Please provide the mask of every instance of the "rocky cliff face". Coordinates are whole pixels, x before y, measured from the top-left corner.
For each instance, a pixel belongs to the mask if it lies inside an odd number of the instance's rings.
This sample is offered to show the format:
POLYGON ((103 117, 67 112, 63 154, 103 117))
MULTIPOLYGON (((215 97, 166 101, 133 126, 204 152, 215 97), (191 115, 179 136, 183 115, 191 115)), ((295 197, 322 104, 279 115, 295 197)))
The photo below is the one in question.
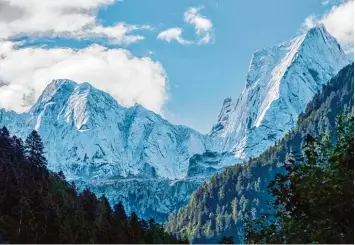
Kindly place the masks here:
POLYGON ((237 100, 233 101, 229 98, 225 100, 217 123, 209 134, 219 142, 219 151, 226 151, 231 152, 239 159, 257 156, 281 137, 294 126, 298 116, 305 108, 307 104, 318 90, 344 67, 350 62, 337 42, 322 25, 310 30, 306 33, 290 41, 271 47, 256 51, 253 55, 247 75, 245 88, 237 100))
POLYGON ((79 84, 69 80, 54 80, 44 91, 36 103, 28 113, 18 115, 13 112, 1 111, 1 124, 5 124, 15 133, 25 136, 33 129, 37 130, 45 142, 49 167, 55 171, 63 170, 69 179, 91 180, 96 179, 127 178, 131 176, 146 178, 162 178, 171 180, 185 178, 188 168, 189 158, 195 154, 205 152, 207 143, 206 137, 187 127, 173 125, 158 115, 138 105, 130 108, 121 107, 110 95, 96 89, 87 83, 79 84))

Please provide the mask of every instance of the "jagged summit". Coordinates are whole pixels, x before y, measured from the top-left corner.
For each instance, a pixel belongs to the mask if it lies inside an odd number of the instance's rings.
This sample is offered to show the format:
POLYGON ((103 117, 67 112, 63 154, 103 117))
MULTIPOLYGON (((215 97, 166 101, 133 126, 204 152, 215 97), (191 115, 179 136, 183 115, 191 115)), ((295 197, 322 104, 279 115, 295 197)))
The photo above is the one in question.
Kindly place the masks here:
POLYGON ((320 88, 324 84, 349 62, 336 39, 329 34, 322 24, 311 29, 306 33, 289 41, 270 47, 256 51, 253 55, 246 78, 246 84, 242 93, 236 101, 224 103, 217 123, 209 134, 219 142, 220 151, 229 151, 234 153, 237 158, 245 158, 258 155, 269 146, 282 137, 287 131, 293 127, 299 114, 304 110, 306 105, 320 88))
POLYGON ((311 38, 315 36, 319 36, 323 37, 325 42, 327 42, 327 40, 331 40, 333 43, 334 41, 337 43, 336 39, 330 34, 323 23, 320 23, 311 28, 304 34, 306 38, 311 38))
POLYGON ((55 171, 62 170, 69 179, 78 179, 85 180, 135 177, 146 178, 182 179, 187 175, 189 160, 194 154, 204 152, 208 143, 207 137, 190 128, 173 125, 158 115, 137 104, 128 108, 123 107, 109 94, 97 89, 88 83, 79 83, 66 79, 58 79, 50 82, 28 113, 22 113, 20 119, 16 113, 1 111, 0 124, 5 124, 13 132, 24 137, 33 129, 37 130, 46 142, 47 156, 50 168, 55 171))
POLYGON ((105 119, 111 118, 113 121, 115 117, 121 118, 123 113, 123 109, 113 97, 107 93, 97 89, 87 82, 81 83, 77 83, 71 80, 65 79, 59 79, 51 81, 45 89, 36 102, 32 107, 29 112, 31 115, 32 120, 36 120, 35 130, 39 130, 43 127, 47 127, 43 120, 51 120, 47 123, 64 121, 66 127, 70 123, 78 130, 85 130, 103 127, 105 127, 105 119))
POLYGON ((71 80, 65 79, 55 79, 57 80, 52 80, 46 87, 40 96, 37 100, 35 104, 31 107, 30 112, 34 113, 38 110, 40 110, 40 106, 42 103, 42 106, 46 103, 52 99, 57 96, 58 98, 59 99, 66 100, 68 96, 72 93, 74 89, 77 85, 77 83, 71 80))
POLYGON ((53 91, 58 89, 59 88, 63 86, 73 87, 78 85, 79 84, 74 81, 69 79, 53 79, 47 86, 44 90, 44 92, 49 91, 53 91))

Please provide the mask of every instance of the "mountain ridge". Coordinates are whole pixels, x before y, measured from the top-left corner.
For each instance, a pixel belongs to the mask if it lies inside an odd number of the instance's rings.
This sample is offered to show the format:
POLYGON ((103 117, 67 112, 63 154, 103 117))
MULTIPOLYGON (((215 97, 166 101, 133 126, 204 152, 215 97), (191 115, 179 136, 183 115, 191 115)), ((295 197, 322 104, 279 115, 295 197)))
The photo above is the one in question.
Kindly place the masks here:
POLYGON ((37 101, 27 113, 18 114, 12 111, 0 110, 0 124, 8 127, 10 131, 24 139, 33 129, 37 130, 43 139, 46 149, 49 169, 56 172, 62 171, 69 181, 75 181, 80 191, 89 186, 97 195, 106 194, 111 204, 122 201, 128 212, 137 211, 143 218, 149 218, 153 215, 158 221, 163 221, 169 213, 184 204, 188 200, 190 193, 198 187, 201 180, 185 181, 189 166, 189 160, 195 153, 203 153, 207 148, 208 142, 207 137, 185 126, 172 124, 159 115, 147 110, 139 104, 128 108, 123 107, 110 95, 95 88, 88 83, 79 84, 67 79, 60 79, 51 81, 37 101), (156 198, 152 198, 150 193, 156 193, 156 198), (145 197, 138 193, 146 193, 145 197))
POLYGON ((257 154, 271 145, 294 127, 296 114, 303 111, 311 97, 342 64, 346 63, 341 50, 334 38, 329 35, 323 27, 310 29, 309 33, 287 42, 268 48, 257 51, 253 56, 247 78, 246 86, 236 103, 230 97, 225 100, 217 123, 208 135, 203 135, 192 129, 181 125, 174 125, 159 115, 138 105, 127 108, 123 107, 110 95, 93 87, 88 83, 79 83, 66 79, 53 80, 47 87, 28 113, 18 114, 12 111, 0 110, 0 125, 5 125, 15 134, 24 138, 35 128, 42 136, 47 151, 46 155, 51 171, 63 171, 68 180, 75 180, 81 190, 88 186, 98 194, 106 194, 112 204, 122 200, 128 212, 139 210, 138 214, 143 217, 153 217, 162 222, 165 217, 188 201, 192 192, 212 175, 251 156, 242 152, 257 154), (273 81, 271 75, 280 72, 280 60, 289 61, 290 43, 299 48, 317 50, 328 47, 328 51, 321 54, 312 52, 308 55, 298 55, 295 65, 282 72, 283 84, 278 80, 273 81), (266 107, 261 105, 266 103, 275 89, 280 89, 283 100, 271 105, 262 118, 258 110, 266 107), (286 105, 293 102, 298 110, 286 105), (276 112, 286 116, 277 116, 276 112), (261 123, 256 128, 255 123, 261 123), (274 121, 280 122, 275 126, 274 121))
MULTIPOLYGON (((117 126, 120 133, 117 137, 124 140, 120 144, 123 149, 127 149, 129 143, 133 141, 138 144, 143 142, 139 142, 137 137, 137 132, 130 132, 134 135, 126 135, 127 131, 136 130, 140 130, 133 127, 143 126, 145 134, 140 136, 142 141, 146 141, 146 137, 150 137, 153 130, 157 131, 158 136, 165 133, 169 141, 185 143, 181 141, 187 140, 184 151, 193 148, 198 152, 200 148, 205 148, 205 137, 196 131, 185 126, 171 124, 160 116, 138 105, 127 108, 122 107, 118 103, 112 96, 93 87, 88 83, 83 83, 79 84, 67 79, 61 80, 53 80, 47 87, 32 108, 26 113, 20 114, 24 117, 28 116, 25 122, 30 128, 34 128, 45 136, 53 132, 43 132, 53 126, 59 126, 66 130, 71 130, 79 137, 83 137, 84 133, 89 133, 90 130, 102 130, 112 129, 117 126), (164 132, 158 132, 161 127, 164 132), (145 122, 140 122, 140 117, 145 122), (143 125, 135 125, 136 122, 143 125), (56 115, 51 115, 51 113, 56 113, 56 115)), ((180 173, 164 173, 162 169, 161 177, 170 179, 174 179, 180 173)), ((98 131, 98 140, 109 140, 111 136, 108 131, 106 135, 98 131)), ((134 151, 144 154, 144 147, 139 148, 135 147, 134 151)), ((164 158, 164 153, 157 148, 157 152, 164 158)), ((80 156, 81 160, 86 153, 90 154, 89 150, 80 156)), ((3 117, 8 113, 4 110, 2 110, 3 117)), ((131 174, 139 174, 137 169, 131 174)), ((111 142, 110 147, 117 142, 111 142)), ((129 175, 125 173, 123 177, 129 175)), ((10 115, 14 113, 9 112, 10 115)))

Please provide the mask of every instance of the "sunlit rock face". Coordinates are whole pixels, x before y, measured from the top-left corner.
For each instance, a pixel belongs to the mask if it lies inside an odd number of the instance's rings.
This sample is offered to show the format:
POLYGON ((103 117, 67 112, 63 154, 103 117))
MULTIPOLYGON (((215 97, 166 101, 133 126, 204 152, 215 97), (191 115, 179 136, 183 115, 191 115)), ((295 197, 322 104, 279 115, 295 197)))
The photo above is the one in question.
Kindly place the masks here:
POLYGON ((219 145, 219 151, 225 151, 232 152, 236 158, 242 159, 257 156, 283 136, 289 130, 294 127, 298 116, 305 108, 316 92, 345 66, 350 62, 333 36, 329 34, 322 24, 310 30, 306 33, 290 41, 271 47, 256 51, 253 55, 246 78, 246 85, 240 96, 234 102, 229 98, 225 100, 217 123, 209 134, 216 139, 219 145))

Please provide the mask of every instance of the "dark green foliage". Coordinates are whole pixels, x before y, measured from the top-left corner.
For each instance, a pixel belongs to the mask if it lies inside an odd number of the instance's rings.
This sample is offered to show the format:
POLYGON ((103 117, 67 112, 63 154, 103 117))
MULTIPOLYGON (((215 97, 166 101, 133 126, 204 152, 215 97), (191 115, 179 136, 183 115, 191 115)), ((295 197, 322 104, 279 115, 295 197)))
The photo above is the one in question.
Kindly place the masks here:
POLYGON ((119 203, 114 206, 114 213, 115 217, 116 217, 123 221, 124 220, 128 219, 127 218, 126 211, 125 213, 124 207, 121 201, 119 203))
POLYGON ((354 240, 354 191, 354 119, 341 115, 337 121, 337 144, 333 146, 328 137, 320 137, 316 139, 309 135, 307 136, 302 155, 290 157, 284 174, 277 174, 274 180, 269 185, 269 189, 275 200, 270 205, 272 212, 258 219, 248 222, 245 235, 248 243, 292 243, 296 244, 321 243, 341 243, 352 244, 354 240))
MULTIPOLYGON (((293 152, 300 152, 307 135, 319 135, 323 132, 329 132, 327 141, 333 144, 338 140, 336 134, 336 118, 343 110, 352 112, 354 101, 354 68, 353 64, 344 68, 326 85, 321 90, 308 105, 304 113, 300 115, 296 128, 292 130, 258 157, 251 159, 246 163, 236 165, 227 168, 222 172, 214 176, 194 193, 188 204, 169 217, 166 227, 167 231, 186 238, 195 243, 216 243, 221 240, 223 236, 234 236, 236 243, 244 242, 244 221, 260 217, 269 211, 267 203, 273 200, 267 189, 268 184, 274 179, 275 175, 287 171, 282 166, 293 152)), ((326 156, 322 155, 321 162, 325 163, 326 156)))
POLYGON ((134 212, 128 218, 121 202, 112 210, 106 197, 97 198, 90 190, 86 189, 81 193, 77 193, 76 187, 66 181, 63 173, 52 173, 46 167, 47 162, 43 154, 44 150, 42 140, 36 131, 32 132, 26 140, 25 146, 16 136, 11 137, 8 131, 3 128, 0 133, 0 243, 99 243, 103 244, 116 243, 188 243, 188 240, 180 240, 165 232, 163 227, 152 220, 146 221, 139 218, 134 212))
POLYGON ((29 136, 27 138, 25 142, 25 154, 28 158, 29 161, 34 165, 40 168, 40 167, 45 168, 47 164, 47 162, 44 156, 44 146, 42 141, 37 131, 33 130, 29 136))
POLYGON ((234 244, 233 239, 233 237, 231 236, 228 237, 224 236, 220 242, 219 240, 219 244, 234 244))
POLYGON ((277 172, 278 168, 274 165, 266 165, 259 161, 251 160, 249 164, 238 165, 228 168, 223 172, 212 177, 209 182, 203 185, 192 195, 191 199, 187 205, 176 213, 169 217, 166 226, 167 230, 176 234, 180 237, 185 237, 191 240, 195 243, 217 243, 224 237, 234 236, 236 244, 241 242, 238 236, 243 226, 243 220, 251 215, 256 217, 261 212, 266 211, 267 206, 264 202, 270 199, 266 191, 266 187, 269 182, 277 172), (253 213, 249 214, 250 209, 253 213))

